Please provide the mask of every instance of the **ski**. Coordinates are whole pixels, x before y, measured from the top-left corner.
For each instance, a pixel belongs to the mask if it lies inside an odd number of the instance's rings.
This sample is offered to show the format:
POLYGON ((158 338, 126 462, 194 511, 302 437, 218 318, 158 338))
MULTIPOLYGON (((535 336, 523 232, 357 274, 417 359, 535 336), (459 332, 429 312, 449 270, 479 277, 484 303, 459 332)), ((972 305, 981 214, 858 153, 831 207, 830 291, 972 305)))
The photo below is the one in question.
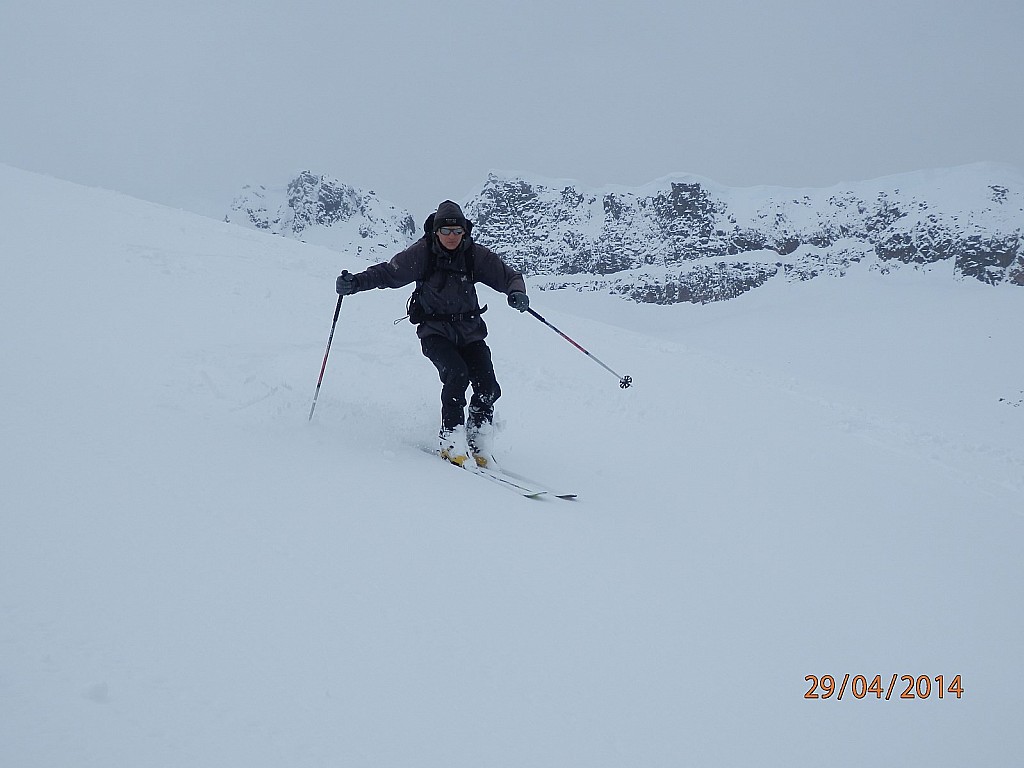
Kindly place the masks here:
POLYGON ((474 466, 467 466, 461 467, 473 474, 486 479, 514 491, 527 498, 540 498, 548 494, 548 490, 534 487, 525 481, 487 467, 474 466))
POLYGON ((437 451, 424 447, 420 447, 424 452, 440 460, 445 464, 487 480, 527 498, 541 498, 549 493, 546 489, 534 487, 526 480, 504 475, 497 471, 476 465, 472 460, 463 466, 456 465, 442 458, 437 451))
POLYGON ((576 500, 577 494, 573 492, 560 492, 554 490, 546 484, 538 482, 522 475, 493 464, 477 468, 481 472, 491 473, 505 479, 527 486, 543 490, 548 495, 564 500, 576 500))
MULTIPOLYGON (((442 458, 442 462, 488 480, 528 498, 543 498, 548 496, 568 501, 577 499, 577 493, 556 491, 547 485, 533 480, 527 477, 505 469, 494 463, 484 466, 469 462, 462 466, 453 464, 442 458)), ((437 458, 441 458, 436 450, 421 446, 421 450, 437 458)))

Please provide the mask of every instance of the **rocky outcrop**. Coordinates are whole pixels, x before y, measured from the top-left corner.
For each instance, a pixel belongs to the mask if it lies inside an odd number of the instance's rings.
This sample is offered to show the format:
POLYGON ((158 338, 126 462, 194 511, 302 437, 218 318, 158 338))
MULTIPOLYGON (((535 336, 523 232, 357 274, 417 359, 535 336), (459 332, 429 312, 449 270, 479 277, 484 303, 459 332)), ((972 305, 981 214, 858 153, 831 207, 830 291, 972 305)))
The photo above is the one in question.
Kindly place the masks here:
MULTIPOLYGON (((639 188, 608 187, 594 190, 576 183, 493 173, 464 204, 477 240, 504 255, 511 264, 532 277, 531 286, 606 291, 640 302, 664 304, 726 301, 774 280, 795 281, 842 277, 855 268, 887 273, 906 269, 947 271, 951 278, 1024 285, 1024 177, 1012 167, 979 164, 841 185, 826 189, 728 188, 696 176, 670 176, 639 188)), ((419 233, 410 214, 378 199, 373 192, 363 192, 326 177, 304 172, 280 191, 247 186, 233 204, 228 220, 383 260, 413 241, 419 233)))
POLYGON ((303 171, 283 188, 268 188, 261 186, 246 186, 235 198, 225 220, 269 232, 371 257, 385 256, 409 244, 415 237, 417 230, 409 213, 379 199, 373 191, 365 192, 332 178, 303 171))
POLYGON ((665 303, 722 301, 761 286, 771 279, 808 280, 823 276, 841 277, 856 265, 886 273, 895 269, 948 269, 951 276, 991 283, 1024 283, 1024 181, 1015 170, 988 164, 906 175, 824 189, 726 188, 692 175, 669 177, 639 189, 611 188, 591 191, 573 182, 546 181, 493 174, 466 206, 480 241, 505 254, 519 268, 551 286, 611 291, 641 302, 665 303))

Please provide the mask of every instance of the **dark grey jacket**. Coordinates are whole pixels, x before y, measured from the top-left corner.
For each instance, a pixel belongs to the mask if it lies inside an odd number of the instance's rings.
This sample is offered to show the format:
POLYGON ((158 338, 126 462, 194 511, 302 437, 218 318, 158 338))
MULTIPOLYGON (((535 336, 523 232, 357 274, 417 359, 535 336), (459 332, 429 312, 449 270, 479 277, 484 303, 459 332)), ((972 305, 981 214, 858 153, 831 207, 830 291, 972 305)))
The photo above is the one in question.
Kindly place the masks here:
MULTIPOLYGON (((465 236, 456 251, 450 252, 441 247, 433 235, 426 235, 387 262, 375 265, 355 275, 359 292, 375 288, 399 288, 418 281, 421 288, 421 303, 427 314, 448 315, 473 312, 479 305, 474 283, 480 282, 501 293, 527 292, 522 275, 508 267, 496 253, 465 236), (470 282, 467 272, 466 255, 472 248, 474 281, 470 282), (428 276, 431 247, 436 255, 436 269, 428 276)), ((440 335, 461 346, 486 338, 487 329, 482 317, 478 316, 451 321, 428 321, 417 325, 417 334, 421 339, 433 335, 440 335)))

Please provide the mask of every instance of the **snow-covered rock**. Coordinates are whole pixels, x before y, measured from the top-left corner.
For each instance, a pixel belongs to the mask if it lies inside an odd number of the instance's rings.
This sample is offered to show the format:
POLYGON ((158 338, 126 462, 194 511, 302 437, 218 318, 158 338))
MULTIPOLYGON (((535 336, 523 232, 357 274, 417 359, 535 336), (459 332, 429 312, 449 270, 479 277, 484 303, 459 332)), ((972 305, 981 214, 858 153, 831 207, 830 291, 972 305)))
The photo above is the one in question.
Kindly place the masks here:
MULTIPOLYGON (((463 204, 478 241, 503 254, 512 265, 534 278, 530 283, 541 288, 571 287, 583 291, 605 291, 647 304, 704 303, 731 299, 774 280, 801 281, 823 276, 842 277, 853 267, 887 273, 898 269, 943 270, 954 278, 1024 285, 1024 176, 1011 166, 976 164, 954 168, 918 172, 818 189, 768 187, 730 188, 693 175, 671 175, 638 188, 610 186, 592 190, 576 182, 494 172, 463 204)), ((304 172, 281 190, 247 186, 235 200, 227 220, 338 249, 373 260, 384 260, 413 241, 419 232, 411 215, 376 197, 329 178, 304 172)))
POLYGON ((480 241, 506 255, 512 263, 529 274, 550 278, 546 285, 610 291, 644 303, 702 303, 731 298, 774 279, 806 280, 825 275, 841 278, 856 263, 884 273, 897 268, 944 269, 959 278, 972 278, 991 284, 1010 282, 1024 285, 1024 177, 1013 168, 989 164, 906 174, 822 189, 728 188, 696 176, 669 176, 640 188, 588 189, 575 182, 527 179, 518 175, 492 173, 466 207, 480 241))
POLYGON ((371 258, 384 258, 413 241, 417 229, 409 213, 381 199, 372 191, 363 191, 330 177, 303 171, 284 187, 245 186, 233 201, 224 221, 250 227, 371 258))

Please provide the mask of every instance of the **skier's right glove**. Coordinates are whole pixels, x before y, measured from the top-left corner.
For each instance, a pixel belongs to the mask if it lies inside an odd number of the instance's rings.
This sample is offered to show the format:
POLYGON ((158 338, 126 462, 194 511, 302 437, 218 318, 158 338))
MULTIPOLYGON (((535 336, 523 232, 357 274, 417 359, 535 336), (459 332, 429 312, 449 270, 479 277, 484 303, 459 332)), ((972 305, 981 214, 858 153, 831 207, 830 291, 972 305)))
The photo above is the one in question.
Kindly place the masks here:
POLYGON ((336 287, 337 293, 341 296, 351 295, 358 292, 358 280, 346 270, 336 279, 336 287))
POLYGON ((514 291, 508 295, 507 301, 509 306, 521 312, 525 312, 529 307, 529 300, 526 293, 518 291, 514 291))

